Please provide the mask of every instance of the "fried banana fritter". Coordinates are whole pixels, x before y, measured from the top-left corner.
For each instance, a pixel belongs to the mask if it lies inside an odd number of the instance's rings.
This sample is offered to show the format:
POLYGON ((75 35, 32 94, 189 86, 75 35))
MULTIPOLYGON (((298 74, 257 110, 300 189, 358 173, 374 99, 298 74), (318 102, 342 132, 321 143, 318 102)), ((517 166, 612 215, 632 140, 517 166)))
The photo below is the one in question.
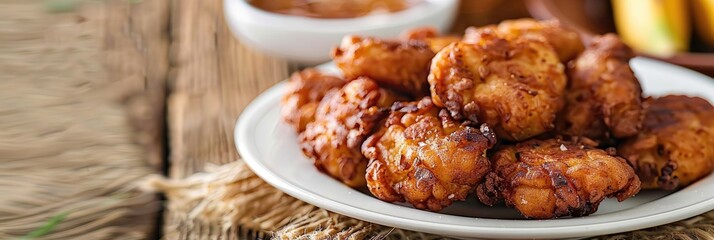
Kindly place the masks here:
POLYGON ((621 138, 635 135, 641 128, 644 115, 642 100, 642 91, 639 83, 629 65, 629 60, 634 57, 634 52, 627 46, 614 34, 607 34, 593 40, 584 52, 570 63, 568 71, 570 82, 566 96, 566 105, 557 122, 558 133, 571 136, 584 136, 596 140, 607 141, 610 137, 621 138))
POLYGON ((486 180, 477 187, 477 195, 480 201, 491 206, 503 200, 509 206, 515 207, 521 214, 528 218, 543 219, 565 216, 581 216, 588 215, 596 211, 601 201, 606 197, 616 197, 620 202, 636 194, 640 189, 640 181, 634 171, 625 160, 619 157, 610 155, 606 151, 555 139, 547 140, 531 140, 511 146, 507 146, 495 153, 491 159, 493 166, 493 172, 486 176, 486 180))
POLYGON ((342 39, 341 45, 337 48, 333 49, 332 56, 335 63, 342 71, 347 79, 354 79, 360 76, 365 76, 375 80, 382 86, 412 96, 423 96, 427 94, 429 86, 427 80, 429 64, 435 54, 424 41, 389 41, 366 37, 347 36, 342 39))
POLYGON ((454 42, 460 41, 462 37, 454 36, 439 36, 437 29, 432 27, 420 27, 418 28, 411 29, 401 34, 403 35, 400 38, 406 41, 413 40, 420 40, 425 42, 430 48, 434 53, 438 52, 447 46, 454 42))
POLYGON ((458 42, 447 47, 437 54, 432 62, 429 80, 433 100, 436 105, 446 107, 457 120, 466 119, 476 122, 484 122, 493 127, 498 137, 510 140, 522 140, 546 132, 554 127, 554 121, 563 104, 562 96, 566 86, 566 79, 564 69, 552 47, 541 39, 524 37, 510 40, 500 37, 489 28, 479 32, 478 42, 470 43, 458 42))
POLYGON ((618 147, 618 153, 627 159, 635 169, 643 183, 643 188, 649 189, 656 188, 671 190, 683 187, 688 185, 712 172, 714 165, 714 107, 706 100, 696 97, 669 95, 652 101, 647 110, 643 128, 640 134, 628 140, 618 147))
POLYGON ((306 125, 314 120, 315 116, 315 112, 319 103, 328 91, 332 89, 341 87, 345 84, 344 80, 340 78, 323 74, 315 69, 307 69, 292 74, 287 85, 287 91, 282 100, 281 114, 284 120, 289 124, 293 126, 298 133, 304 131, 306 125))
POLYGON ((463 123, 453 120, 445 110, 440 110, 432 104, 430 98, 426 97, 420 101, 407 103, 395 103, 386 124, 378 131, 367 139, 362 147, 363 154, 370 160, 366 175, 368 188, 377 198, 390 202, 409 202, 417 208, 437 211, 449 205, 454 201, 463 200, 490 169, 490 164, 485 152, 497 142, 495 136, 485 123, 478 128, 473 126, 468 122, 463 123))
MULTIPOLYGON (((511 40, 525 36, 534 37, 543 37, 555 50, 561 62, 565 63, 578 55, 584 48, 582 41, 578 33, 562 25, 559 21, 555 20, 538 21, 533 19, 518 19, 503 21, 497 25, 489 25, 482 28, 492 28, 502 37, 511 40)), ((478 42, 481 36, 479 32, 483 30, 471 26, 465 31, 464 41, 471 42, 478 42)))
POLYGON ((316 111, 315 120, 307 125, 305 131, 298 136, 303 152, 314 161, 315 166, 322 171, 352 187, 360 187, 366 184, 364 176, 367 163, 367 159, 360 153, 360 147, 365 139, 371 134, 385 115, 388 108, 394 102, 400 99, 397 95, 379 87, 377 83, 367 78, 359 78, 348 83, 340 89, 336 89, 329 91, 318 106, 316 111))

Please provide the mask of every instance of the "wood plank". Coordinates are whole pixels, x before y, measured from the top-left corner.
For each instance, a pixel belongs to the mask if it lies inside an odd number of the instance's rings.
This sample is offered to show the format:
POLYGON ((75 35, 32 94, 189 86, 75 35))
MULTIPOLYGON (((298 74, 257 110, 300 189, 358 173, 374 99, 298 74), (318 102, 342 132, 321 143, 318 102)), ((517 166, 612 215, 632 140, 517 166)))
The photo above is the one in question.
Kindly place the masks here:
MULTIPOLYGON (((287 65, 285 61, 262 55, 243 46, 235 39, 224 22, 222 6, 222 0, 174 0, 171 11, 171 74, 169 80, 168 117, 170 150, 169 159, 170 163, 169 176, 173 178, 183 178, 203 169, 204 164, 209 163, 221 164, 236 160, 238 155, 235 149, 232 135, 235 122, 242 109, 258 94, 276 82, 287 77, 287 65)), ((164 231, 166 239, 189 239, 205 237, 200 229, 191 228, 192 223, 185 222, 174 215, 181 216, 186 213, 174 212, 169 204, 165 218, 164 231)))
POLYGON ((109 1, 104 4, 104 10, 106 17, 104 24, 104 59, 109 78, 113 84, 112 88, 118 85, 124 87, 124 93, 120 97, 127 107, 132 126, 137 129, 133 139, 146 148, 148 164, 161 173, 165 165, 165 140, 164 142, 166 88, 169 63, 168 59, 169 41, 169 0, 152 0, 133 3, 126 1, 109 1))
POLYGON ((235 39, 224 21, 222 0, 176 0, 172 8, 172 41, 170 91, 168 106, 168 118, 170 142, 170 160, 171 164, 169 175, 173 178, 182 178, 202 169, 205 163, 213 163, 220 164, 236 160, 238 155, 233 143, 233 130, 236 119, 241 111, 255 96, 275 83, 287 77, 288 69, 285 61, 255 52, 242 45, 235 39))
POLYGON ((131 185, 161 167, 162 157, 161 133, 154 130, 161 129, 166 75, 168 68, 168 0, 156 0, 133 3, 123 0, 97 1, 71 1, 75 6, 57 7, 57 1, 6 0, 0 3, 0 119, 0 181, 11 184, 0 184, 0 239, 16 239, 46 224, 51 217, 66 216, 41 239, 146 239, 152 236, 160 207, 155 195, 132 190, 131 185))
MULTIPOLYGON (((169 65, 169 49, 170 43, 169 36, 170 0, 151 0, 138 3, 131 3, 127 1, 109 1, 103 5, 106 16, 104 23, 104 39, 103 43, 104 63, 113 86, 130 86, 120 97, 125 107, 130 125, 134 128, 133 140, 143 147, 146 161, 156 172, 167 174, 168 160, 166 156, 166 96, 169 65)), ((151 209, 150 224, 143 226, 146 230, 145 238, 157 238, 163 224, 162 205, 157 204, 151 209)), ((158 198, 154 198, 153 202, 158 202, 158 198)))

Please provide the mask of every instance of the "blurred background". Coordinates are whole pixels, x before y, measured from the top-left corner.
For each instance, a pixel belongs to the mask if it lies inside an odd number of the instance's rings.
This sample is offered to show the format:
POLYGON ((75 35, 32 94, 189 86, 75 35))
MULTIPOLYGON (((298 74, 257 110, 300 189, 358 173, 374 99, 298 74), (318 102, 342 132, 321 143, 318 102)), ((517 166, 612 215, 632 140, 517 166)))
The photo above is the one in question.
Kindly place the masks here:
MULTIPOLYGON (((333 48, 346 33, 371 34, 388 38, 396 37, 406 28, 432 24, 446 34, 461 34, 468 26, 481 26, 507 19, 527 17, 558 19, 579 32, 587 39, 596 34, 616 32, 641 55, 658 58, 714 76, 714 0, 615 0, 611 1, 589 0, 477 0, 361 1, 253 0, 187 0, 2 0, 0 4, 0 239, 174 239, 206 236, 210 230, 194 228, 189 212, 159 195, 138 190, 143 178, 153 174, 182 179, 202 170, 206 164, 223 164, 240 159, 232 143, 233 126, 242 109, 259 93, 288 76, 292 70, 329 60, 329 51, 319 50, 333 48)), ((241 231, 271 231, 282 226, 274 225, 255 230, 245 226, 241 231)))

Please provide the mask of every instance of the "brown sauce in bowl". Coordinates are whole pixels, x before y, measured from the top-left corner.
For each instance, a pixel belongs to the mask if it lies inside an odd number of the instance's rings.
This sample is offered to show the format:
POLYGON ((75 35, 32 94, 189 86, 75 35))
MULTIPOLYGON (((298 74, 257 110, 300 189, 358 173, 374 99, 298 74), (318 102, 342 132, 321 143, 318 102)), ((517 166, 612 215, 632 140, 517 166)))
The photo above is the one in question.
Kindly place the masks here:
POLYGON ((388 13, 400 11, 408 8, 423 1, 424 0, 249 0, 250 4, 265 11, 289 15, 301 16, 315 18, 351 18, 383 13, 388 13))

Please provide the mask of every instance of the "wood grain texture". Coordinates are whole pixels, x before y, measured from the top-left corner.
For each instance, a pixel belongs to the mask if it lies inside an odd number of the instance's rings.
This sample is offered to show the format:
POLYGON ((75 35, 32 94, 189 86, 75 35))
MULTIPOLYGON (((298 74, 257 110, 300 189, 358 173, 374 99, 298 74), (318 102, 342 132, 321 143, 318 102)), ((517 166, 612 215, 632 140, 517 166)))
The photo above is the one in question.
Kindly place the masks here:
POLYGON ((0 0, 0 183, 0 239, 17 239, 44 225, 54 216, 66 216, 50 231, 44 234, 41 239, 146 239, 152 237, 160 207, 155 195, 138 191, 132 185, 161 166, 160 139, 161 118, 168 61, 168 0, 156 0, 133 3, 124 0, 76 1, 76 6, 59 11, 47 1, 0 0))
POLYGON ((238 155, 233 143, 233 129, 239 113, 255 96, 275 83, 287 77, 287 62, 257 53, 240 44, 233 36, 227 27, 223 17, 222 0, 175 0, 172 9, 172 41, 170 92, 168 103, 168 119, 171 150, 170 155, 171 166, 169 174, 172 178, 182 178, 202 169, 205 163, 213 163, 220 164, 236 160, 238 155))
POLYGON ((104 4, 104 11, 106 15, 104 26, 103 55, 108 76, 114 84, 127 88, 121 98, 127 107, 128 113, 133 127, 137 129, 134 139, 146 149, 148 163, 158 171, 162 171, 165 164, 165 143, 164 139, 165 117, 165 105, 169 60, 168 62, 169 38, 169 0, 151 0, 133 4, 126 1, 109 1, 104 4))
MULTIPOLYGON (((170 150, 169 159, 170 163, 169 176, 176 179, 184 178, 203 169, 206 163, 221 164, 237 160, 238 155, 233 142, 233 133, 234 125, 241 111, 256 95, 288 76, 287 62, 257 53, 240 44, 234 37, 224 22, 222 0, 173 0, 171 9, 172 39, 171 48, 168 105, 168 118, 170 150)), ((179 217, 185 214, 169 203, 165 217, 164 231, 166 239, 189 239, 206 237, 216 233, 208 228, 195 227, 199 225, 184 221, 179 217)), ((240 230, 241 236, 254 236, 247 232, 240 230)), ((237 238, 238 234, 223 237, 237 238)))

